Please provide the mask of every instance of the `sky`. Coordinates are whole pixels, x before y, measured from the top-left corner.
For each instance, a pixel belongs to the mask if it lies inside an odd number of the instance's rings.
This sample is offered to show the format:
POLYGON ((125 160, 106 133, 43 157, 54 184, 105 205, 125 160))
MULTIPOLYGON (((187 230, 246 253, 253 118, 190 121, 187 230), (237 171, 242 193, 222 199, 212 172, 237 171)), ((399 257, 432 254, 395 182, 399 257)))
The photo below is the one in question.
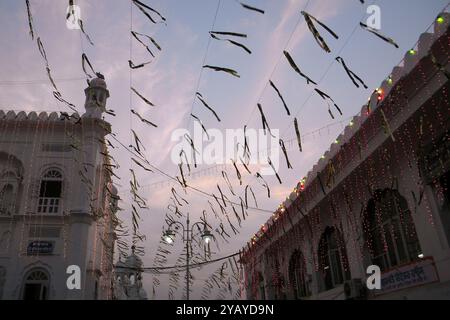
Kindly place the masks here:
MULTIPOLYGON (((170 139, 176 129, 193 129, 192 113, 201 119, 206 128, 221 130, 247 128, 261 129, 261 120, 256 104, 261 103, 271 129, 277 129, 286 141, 294 138, 293 116, 298 118, 303 141, 303 153, 299 152, 295 144, 286 146, 293 169, 287 169, 281 157, 279 174, 283 183, 279 184, 274 176, 265 177, 272 191, 270 200, 266 197, 265 190, 253 176, 243 175, 244 184, 240 187, 232 166, 227 166, 228 174, 237 194, 243 195, 244 186, 249 183, 255 191, 259 207, 268 211, 250 210, 237 235, 227 243, 219 243, 220 250, 214 249, 213 259, 237 252, 260 227, 325 152, 355 114, 360 110, 370 94, 389 74, 446 5, 448 1, 434 0, 374 0, 362 4, 357 0, 247 0, 246 3, 265 10, 265 15, 244 9, 234 0, 144 0, 167 18, 167 24, 152 24, 129 0, 74 1, 80 8, 85 30, 94 42, 93 47, 78 30, 67 29, 65 19, 68 0, 30 0, 35 28, 44 44, 52 74, 64 98, 75 104, 79 112, 83 113, 85 78, 81 65, 81 53, 86 53, 95 70, 104 74, 110 93, 107 106, 115 111, 116 117, 106 116, 118 138, 126 145, 130 144, 131 129, 137 132, 146 147, 145 155, 152 164, 171 175, 178 174, 177 164, 172 161, 171 152, 176 142, 170 139), (313 88, 294 72, 282 55, 283 49, 288 51, 302 71, 316 81, 321 89, 330 95, 342 109, 344 115, 330 119, 325 101, 316 95, 310 95, 313 88), (365 9, 372 3, 381 8, 381 33, 394 39, 399 45, 397 49, 359 27, 369 16, 365 9), (334 30, 340 39, 335 39, 319 27, 320 32, 330 47, 332 53, 327 53, 318 46, 301 15, 300 10, 305 10, 334 30), (247 39, 238 39, 252 51, 252 55, 224 41, 210 40, 210 30, 240 32, 248 35, 247 39), (162 51, 154 50, 156 57, 152 58, 142 45, 130 37, 130 28, 153 37, 161 45, 162 51), (369 89, 355 88, 340 64, 333 61, 337 55, 343 57, 349 67, 365 81, 369 89), (238 71, 240 78, 200 68, 205 64, 227 67, 238 71), (288 117, 275 91, 267 85, 269 78, 278 86, 292 114, 288 117), (220 116, 221 123, 195 98, 195 91, 200 92, 220 116), (132 108, 156 124, 158 128, 148 127, 129 113, 132 108), (130 84, 156 105, 151 109, 130 90, 130 84), (143 68, 130 71, 128 64, 129 58, 136 64, 146 61, 152 61, 143 68)), ((66 107, 53 98, 51 85, 46 77, 45 64, 29 34, 25 1, 0 0, 0 110, 68 111, 66 107)), ((167 178, 156 173, 142 172, 136 169, 142 193, 149 203, 149 209, 142 212, 141 231, 146 235, 144 265, 152 267, 171 194, 167 178)), ((120 217, 129 222, 131 197, 127 188, 130 177, 130 154, 118 147, 110 151, 121 166, 117 173, 122 178, 116 181, 122 201, 120 217)), ((203 165, 193 170, 201 173, 195 178, 188 178, 188 184, 213 193, 218 183, 226 190, 220 171, 205 171, 209 166, 203 165)), ((195 221, 208 206, 208 198, 190 191, 186 194, 176 188, 189 203, 182 208, 195 221)), ((221 264, 191 272, 195 278, 193 297, 198 299, 205 281, 221 264)), ((161 284, 156 290, 155 299, 167 299, 167 278, 161 277, 161 284)), ((175 263, 183 243, 177 238, 168 263, 175 263)), ((143 276, 145 288, 152 298, 152 274, 143 276)), ((174 296, 181 299, 183 283, 174 296)))

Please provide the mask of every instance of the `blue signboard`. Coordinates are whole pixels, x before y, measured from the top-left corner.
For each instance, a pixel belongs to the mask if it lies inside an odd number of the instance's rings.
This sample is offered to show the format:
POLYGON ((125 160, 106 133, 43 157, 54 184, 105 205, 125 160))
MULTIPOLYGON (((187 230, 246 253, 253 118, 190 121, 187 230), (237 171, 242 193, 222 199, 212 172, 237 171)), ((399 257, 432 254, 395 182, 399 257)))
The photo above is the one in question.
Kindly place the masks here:
POLYGON ((46 254, 52 254, 53 252, 54 246, 54 242, 48 241, 32 241, 28 243, 27 251, 27 255, 46 254))

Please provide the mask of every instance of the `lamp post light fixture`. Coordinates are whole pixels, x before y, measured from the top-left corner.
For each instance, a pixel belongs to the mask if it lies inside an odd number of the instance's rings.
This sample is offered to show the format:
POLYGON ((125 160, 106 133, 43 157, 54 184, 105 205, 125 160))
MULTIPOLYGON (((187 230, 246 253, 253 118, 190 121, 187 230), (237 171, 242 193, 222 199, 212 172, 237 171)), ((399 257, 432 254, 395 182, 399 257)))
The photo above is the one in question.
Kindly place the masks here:
POLYGON ((164 241, 169 244, 172 244, 174 241, 174 237, 175 235, 173 231, 172 230, 168 230, 164 232, 163 237, 164 241))
POLYGON ((194 227, 198 226, 198 227, 202 226, 203 230, 200 235, 202 240, 205 245, 208 245, 215 238, 204 221, 200 221, 196 222, 190 226, 189 212, 186 218, 186 225, 185 225, 178 221, 174 221, 170 223, 167 230, 163 234, 163 239, 166 243, 170 244, 174 243, 175 237, 175 233, 172 227, 177 224, 181 229, 183 233, 182 239, 186 246, 186 299, 189 300, 190 290, 190 285, 189 281, 190 269, 191 244, 193 239, 194 231, 194 227))

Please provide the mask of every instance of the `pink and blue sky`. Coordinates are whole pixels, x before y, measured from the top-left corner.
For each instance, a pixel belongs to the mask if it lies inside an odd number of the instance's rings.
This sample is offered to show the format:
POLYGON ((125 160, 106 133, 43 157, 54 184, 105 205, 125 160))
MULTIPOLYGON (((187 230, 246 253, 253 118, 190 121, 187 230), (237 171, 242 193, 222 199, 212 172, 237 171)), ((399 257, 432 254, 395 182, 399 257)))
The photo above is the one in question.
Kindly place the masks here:
MULTIPOLYGON (((255 103, 262 103, 271 128, 279 129, 284 139, 294 138, 293 118, 287 116, 279 99, 270 87, 264 89, 269 79, 275 82, 282 93, 293 115, 297 115, 302 133, 307 133, 348 118, 357 113, 370 94, 402 59, 406 51, 412 47, 446 4, 447 0, 378 0, 362 4, 357 0, 247 0, 248 4, 264 9, 264 15, 243 9, 236 0, 221 0, 214 30, 246 33, 249 37, 243 41, 252 51, 251 55, 225 42, 212 40, 208 48, 209 35, 219 0, 155 0, 144 1, 167 17, 167 24, 152 24, 135 6, 131 9, 129 0, 78 0, 85 29, 94 42, 92 47, 77 30, 67 29, 65 19, 68 0, 30 0, 36 30, 44 44, 52 73, 64 98, 72 102, 83 112, 85 80, 81 65, 81 52, 85 52, 96 70, 104 74, 110 93, 108 107, 116 112, 116 117, 106 116, 118 138, 126 144, 130 141, 130 125, 139 135, 147 148, 146 155, 152 164, 173 175, 177 174, 177 167, 170 159, 172 131, 181 128, 192 129, 191 109, 203 122, 206 128, 237 129, 247 124, 249 128, 261 128, 261 121, 255 103), (343 111, 344 115, 333 120, 328 115, 326 103, 315 94, 304 104, 312 89, 290 67, 281 54, 284 49, 288 50, 302 71, 319 83, 319 87, 333 98, 343 111), (381 32, 396 40, 401 49, 397 49, 357 26, 367 19, 366 7, 373 2, 381 8, 381 32), (336 40, 319 28, 331 49, 331 55, 324 52, 316 43, 300 13, 304 9, 333 29, 340 37, 336 40), (207 46, 206 64, 229 67, 239 71, 240 78, 203 69, 199 89, 223 120, 219 123, 194 97, 207 46), (133 40, 130 48, 130 26, 132 20, 133 30, 153 36, 163 48, 153 59, 137 41, 133 40), (130 71, 128 64, 131 50, 134 63, 152 60, 146 67, 132 71, 132 85, 157 106, 151 110, 135 95, 130 93, 130 71), (368 84, 368 90, 355 88, 341 66, 333 60, 338 55, 342 56, 350 68, 368 84), (130 94, 132 107, 159 126, 149 127, 130 116, 130 94)), ((45 67, 36 45, 29 36, 25 1, 0 0, 0 110, 68 111, 53 98, 51 85, 46 79, 45 67)), ((254 188, 260 208, 274 210, 327 149, 343 129, 343 125, 337 124, 304 138, 302 154, 294 147, 287 149, 294 169, 288 170, 280 159, 282 186, 272 177, 266 178, 272 190, 272 199, 266 199, 264 190, 252 176, 243 178, 254 188)), ((158 186, 141 189, 151 208, 142 213, 141 231, 146 235, 144 265, 152 265, 170 195, 170 186, 158 186)), ((220 245, 221 249, 214 257, 220 257, 238 251, 269 217, 270 213, 251 210, 238 235, 228 242, 220 245)), ((130 197, 128 189, 130 159, 127 152, 118 148, 110 151, 122 166, 117 172, 121 179, 118 183, 125 220, 129 219, 130 197)), ((207 198, 188 191, 186 198, 190 204, 182 208, 196 218, 208 207, 207 198)), ((207 191, 215 190, 217 182, 227 188, 219 174, 204 175, 192 180, 190 184, 207 191)), ((199 297, 204 280, 214 268, 192 271, 196 281, 193 297, 199 297)), ((139 184, 146 185, 165 180, 164 176, 139 171, 139 184)), ((243 195, 230 165, 227 171, 238 192, 243 195)), ((167 298, 167 289, 163 283, 156 293, 156 298, 167 298)), ((151 275, 145 275, 144 282, 147 292, 151 295, 151 275)), ((170 259, 173 264, 178 256, 174 253, 170 259)), ((175 297, 181 297, 181 288, 175 297)))

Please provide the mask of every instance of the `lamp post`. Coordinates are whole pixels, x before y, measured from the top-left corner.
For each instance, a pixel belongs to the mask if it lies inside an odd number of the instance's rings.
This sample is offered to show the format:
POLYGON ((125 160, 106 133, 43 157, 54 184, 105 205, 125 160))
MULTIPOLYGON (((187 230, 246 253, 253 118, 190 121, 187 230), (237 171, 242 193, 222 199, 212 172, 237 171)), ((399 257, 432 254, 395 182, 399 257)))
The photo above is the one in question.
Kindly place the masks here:
POLYGON ((169 244, 172 244, 174 241, 175 232, 171 229, 173 225, 180 225, 183 232, 183 240, 186 244, 186 297, 189 301, 190 288, 189 280, 190 256, 190 249, 193 238, 194 227, 199 225, 203 225, 203 230, 201 236, 202 239, 205 244, 209 244, 213 238, 212 232, 211 234, 206 223, 202 221, 195 222, 190 229, 190 225, 189 212, 186 219, 186 226, 178 221, 174 221, 169 224, 168 229, 164 232, 163 237, 164 241, 169 244))

